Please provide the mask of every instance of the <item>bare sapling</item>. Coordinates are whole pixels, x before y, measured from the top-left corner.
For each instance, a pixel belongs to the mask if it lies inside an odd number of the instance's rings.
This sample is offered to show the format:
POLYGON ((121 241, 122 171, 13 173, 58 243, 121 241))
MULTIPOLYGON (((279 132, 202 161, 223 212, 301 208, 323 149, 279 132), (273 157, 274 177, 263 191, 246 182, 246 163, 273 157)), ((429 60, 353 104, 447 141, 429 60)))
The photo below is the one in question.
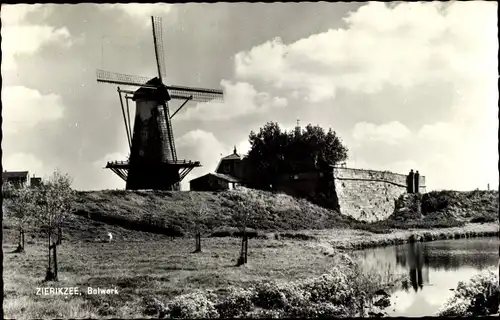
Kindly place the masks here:
POLYGON ((247 263, 248 251, 248 241, 247 226, 249 222, 250 218, 250 210, 244 206, 243 206, 241 202, 237 202, 234 208, 233 219, 238 227, 242 236, 240 255, 237 262, 237 267, 247 263))
POLYGON ((25 233, 26 227, 33 217, 34 207, 34 201, 32 189, 28 186, 25 185, 21 186, 15 186, 9 183, 2 187, 2 192, 5 198, 5 203, 7 214, 14 222, 19 232, 19 241, 18 246, 14 252, 21 253, 25 251, 25 233))
MULTIPOLYGON (((203 202, 201 202, 199 209, 194 211, 195 236, 195 249, 193 253, 198 253, 202 251, 201 246, 201 230, 203 225, 206 218, 206 204, 203 202)), ((194 205, 194 201, 193 195, 194 194, 190 193, 191 204, 192 202, 194 205)))

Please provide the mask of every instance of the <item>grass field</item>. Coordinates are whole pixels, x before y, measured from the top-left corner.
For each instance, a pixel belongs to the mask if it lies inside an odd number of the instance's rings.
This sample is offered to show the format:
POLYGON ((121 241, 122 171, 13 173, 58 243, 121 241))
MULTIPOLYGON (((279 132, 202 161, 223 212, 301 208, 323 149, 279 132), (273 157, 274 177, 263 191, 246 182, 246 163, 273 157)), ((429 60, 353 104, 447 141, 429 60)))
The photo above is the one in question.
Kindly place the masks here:
POLYGON ((153 240, 145 239, 141 241, 136 234, 134 242, 123 242, 101 243, 66 241, 58 249, 59 283, 43 283, 47 261, 47 252, 42 240, 37 239, 28 245, 24 254, 8 253, 15 249, 15 242, 4 243, 4 272, 5 290, 4 310, 6 318, 102 317, 109 315, 117 317, 144 317, 145 308, 144 299, 155 297, 161 301, 166 301, 175 296, 191 292, 196 289, 223 289, 232 286, 244 288, 263 281, 288 281, 304 279, 327 273, 336 263, 336 256, 331 252, 327 255, 318 243, 307 241, 250 239, 248 264, 241 267, 235 267, 241 241, 236 238, 213 238, 203 239, 203 253, 192 254, 194 243, 193 239, 181 238, 172 240, 168 237, 153 240), (36 287, 76 287, 85 293, 80 296, 36 296, 36 287), (86 287, 118 288, 119 295, 85 295, 86 287))

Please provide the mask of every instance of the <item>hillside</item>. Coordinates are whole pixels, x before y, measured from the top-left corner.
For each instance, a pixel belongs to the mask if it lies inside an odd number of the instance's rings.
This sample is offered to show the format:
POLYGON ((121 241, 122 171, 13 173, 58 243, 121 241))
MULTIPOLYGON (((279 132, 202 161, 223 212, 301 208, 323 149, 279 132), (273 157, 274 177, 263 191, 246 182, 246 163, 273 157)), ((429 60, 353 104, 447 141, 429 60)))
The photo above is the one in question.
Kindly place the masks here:
MULTIPOLYGON (((247 211, 252 215, 247 224, 251 236, 276 231, 336 229, 360 229, 374 233, 390 233, 395 229, 428 229, 454 227, 460 227, 469 222, 487 222, 498 221, 498 191, 473 191, 469 192, 447 191, 432 192, 419 195, 403 195, 397 200, 396 211, 386 220, 370 223, 357 221, 352 218, 315 205, 305 200, 278 193, 274 193, 244 188, 237 191, 215 192, 126 191, 122 190, 80 191, 76 207, 77 211, 66 220, 64 228, 68 236, 87 241, 106 238, 107 232, 112 232, 117 239, 126 239, 131 241, 170 236, 192 235, 196 229, 196 221, 201 215, 204 219, 198 224, 204 236, 230 236, 238 233, 238 224, 233 218, 234 212, 247 211)), ((4 228, 12 228, 8 218, 4 222, 4 228)))
POLYGON ((482 190, 468 191, 457 191, 445 190, 443 191, 435 191, 424 194, 421 201, 421 209, 424 216, 435 214, 443 214, 464 221, 479 220, 483 218, 489 221, 496 219, 498 220, 499 208, 499 191, 486 191, 482 190))
POLYGON ((232 218, 235 211, 247 210, 252 215, 246 227, 266 231, 298 230, 311 229, 322 229, 346 226, 353 222, 351 218, 341 215, 337 212, 322 208, 302 199, 297 199, 287 195, 242 188, 236 191, 216 192, 189 192, 112 190, 79 192, 76 215, 89 219, 136 230, 153 232, 179 236, 192 233, 195 229, 200 210, 204 219, 199 225, 205 234, 214 232, 218 233, 237 230, 238 224, 232 218))
POLYGON ((499 200, 499 195, 498 191, 482 191, 478 190, 472 191, 456 191, 445 190, 441 191, 434 191, 423 194, 407 194, 403 195, 398 199, 395 212, 389 219, 402 220, 404 221, 416 219, 435 219, 440 218, 445 219, 453 219, 457 221, 470 222, 482 222, 498 220, 499 200))

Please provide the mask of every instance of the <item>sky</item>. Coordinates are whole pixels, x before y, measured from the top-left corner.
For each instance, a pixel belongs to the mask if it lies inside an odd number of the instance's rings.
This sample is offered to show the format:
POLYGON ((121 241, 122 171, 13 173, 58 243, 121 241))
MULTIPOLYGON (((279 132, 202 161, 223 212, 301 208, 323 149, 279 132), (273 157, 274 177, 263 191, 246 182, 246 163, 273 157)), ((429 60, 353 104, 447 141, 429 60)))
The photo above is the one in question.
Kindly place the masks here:
MULTIPOLYGON (((2 5, 2 96, 3 170, 27 170, 38 176, 47 177, 57 168, 73 177, 73 187, 80 190, 124 189, 124 181, 104 167, 109 160, 126 160, 128 145, 116 85, 96 83, 95 69, 149 77, 157 76, 150 16, 161 16, 168 84, 224 89, 224 103, 190 103, 173 118, 178 158, 201 161, 202 165, 185 178, 181 188, 187 189, 189 180, 215 170, 220 157, 232 153, 234 145, 242 155, 249 149, 248 135, 270 121, 278 122, 285 129, 292 129, 299 118, 301 125, 311 124, 334 129, 349 149, 348 167, 408 173, 413 168, 425 176, 428 190, 451 189, 462 190, 498 188, 498 65, 497 6, 495 2, 469 1, 465 2, 266 3, 152 4, 2 5)), ((179 105, 178 101, 170 104, 174 110, 179 105)))

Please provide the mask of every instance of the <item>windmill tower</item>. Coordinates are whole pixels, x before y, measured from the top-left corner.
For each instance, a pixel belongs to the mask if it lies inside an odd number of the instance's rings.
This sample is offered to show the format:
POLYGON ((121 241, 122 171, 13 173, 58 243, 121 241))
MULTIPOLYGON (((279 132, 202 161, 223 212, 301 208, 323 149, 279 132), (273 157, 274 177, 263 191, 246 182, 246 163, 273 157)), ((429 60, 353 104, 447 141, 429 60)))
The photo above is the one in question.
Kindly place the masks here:
POLYGON ((137 91, 124 90, 117 88, 119 94, 128 142, 130 149, 129 160, 108 162, 106 166, 120 177, 126 181, 126 189, 130 190, 145 189, 168 190, 179 190, 180 182, 191 170, 202 165, 197 161, 178 160, 177 156, 171 119, 176 114, 190 101, 205 102, 224 99, 222 90, 177 86, 164 84, 166 77, 166 71, 164 59, 161 18, 151 17, 154 44, 158 76, 153 78, 134 76, 97 70, 97 81, 101 82, 141 87, 137 91), (129 100, 135 101, 136 107, 133 131, 130 116, 129 100), (183 100, 182 104, 171 115, 169 108, 170 100, 183 100), (123 102, 124 98, 126 103, 126 110, 123 102))

